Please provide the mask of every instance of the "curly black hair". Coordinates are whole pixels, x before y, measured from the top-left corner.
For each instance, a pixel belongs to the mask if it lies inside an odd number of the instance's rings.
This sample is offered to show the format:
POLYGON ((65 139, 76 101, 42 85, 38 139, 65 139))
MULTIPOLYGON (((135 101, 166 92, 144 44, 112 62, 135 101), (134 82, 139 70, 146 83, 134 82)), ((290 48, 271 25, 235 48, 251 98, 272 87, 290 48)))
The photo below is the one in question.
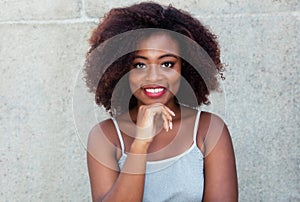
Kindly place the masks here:
POLYGON ((120 114, 136 106, 137 102, 133 95, 127 104, 122 101, 125 95, 131 94, 128 84, 123 80, 122 88, 114 89, 122 77, 123 77, 129 72, 132 59, 132 53, 127 50, 134 50, 139 40, 157 32, 164 32, 168 34, 179 43, 182 60, 182 67, 181 74, 190 86, 185 87, 182 85, 176 95, 175 100, 180 103, 192 107, 196 107, 200 105, 209 103, 208 96, 212 90, 219 90, 218 74, 223 80, 223 75, 224 67, 220 60, 220 49, 218 44, 216 35, 212 34, 201 22, 186 12, 175 8, 172 5, 166 6, 151 2, 144 2, 127 7, 119 8, 115 8, 109 11, 94 30, 89 40, 91 46, 86 57, 85 70, 85 80, 90 92, 95 93, 95 100, 98 105, 102 106, 113 115, 120 114), (196 101, 191 101, 191 99, 184 99, 188 88, 192 88, 193 93, 196 101), (127 32, 140 30, 139 35, 126 35, 126 37, 116 37, 127 32), (182 37, 192 40, 196 46, 182 37))

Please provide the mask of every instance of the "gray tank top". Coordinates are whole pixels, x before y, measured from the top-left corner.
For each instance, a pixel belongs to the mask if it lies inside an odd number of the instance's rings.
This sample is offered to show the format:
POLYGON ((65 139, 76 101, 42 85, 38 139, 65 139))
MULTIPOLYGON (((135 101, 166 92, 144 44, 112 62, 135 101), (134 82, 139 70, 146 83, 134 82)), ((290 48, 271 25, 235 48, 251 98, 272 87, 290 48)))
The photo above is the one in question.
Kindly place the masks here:
MULTIPOLYGON (((201 110, 198 110, 197 116, 195 122, 193 134, 193 138, 194 138, 192 146, 187 150, 181 154, 167 159, 155 161, 147 161, 146 169, 144 193, 143 202, 155 202, 170 201, 187 202, 202 201, 204 185, 203 162, 203 155, 197 146, 196 139, 200 114, 201 110)), ((121 147, 122 153, 121 157, 118 162, 120 169, 123 167, 127 156, 124 150, 124 142, 118 125, 116 120, 112 118, 118 135, 121 147)))

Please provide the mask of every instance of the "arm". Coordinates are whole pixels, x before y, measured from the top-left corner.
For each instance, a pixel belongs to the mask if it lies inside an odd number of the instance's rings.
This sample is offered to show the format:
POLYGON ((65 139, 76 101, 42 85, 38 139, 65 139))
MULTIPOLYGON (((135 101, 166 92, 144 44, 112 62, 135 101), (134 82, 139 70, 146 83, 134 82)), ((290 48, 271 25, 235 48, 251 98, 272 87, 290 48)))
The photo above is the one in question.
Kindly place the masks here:
POLYGON ((136 133, 136 137, 131 145, 124 165, 121 171, 119 171, 116 154, 116 144, 111 143, 119 140, 108 140, 109 137, 117 137, 114 127, 110 121, 105 122, 93 128, 89 136, 87 158, 93 201, 142 201, 143 197, 145 176, 147 151, 153 139, 153 127, 154 125, 153 120, 155 115, 158 114, 167 113, 163 118, 165 121, 165 128, 169 127, 169 120, 171 117, 166 110, 164 105, 141 106, 138 115, 137 125, 140 129, 136 133))
POLYGON ((205 128, 207 132, 205 140, 205 147, 204 170, 204 193, 203 202, 209 202, 211 201, 216 202, 220 201, 225 202, 234 202, 238 201, 238 186, 236 169, 234 153, 232 144, 229 132, 226 126, 222 120, 218 117, 214 115, 210 115, 209 127, 205 128))
POLYGON ((130 150, 132 154, 129 154, 125 163, 122 171, 119 171, 116 156, 116 148, 105 136, 100 126, 97 126, 90 132, 87 156, 87 160, 93 201, 142 201, 144 187, 144 183, 146 159, 146 155, 136 155, 133 153, 137 153, 141 154, 147 152, 147 145, 143 145, 143 143, 133 143, 130 150), (130 174, 132 173, 139 173, 137 174, 130 174))

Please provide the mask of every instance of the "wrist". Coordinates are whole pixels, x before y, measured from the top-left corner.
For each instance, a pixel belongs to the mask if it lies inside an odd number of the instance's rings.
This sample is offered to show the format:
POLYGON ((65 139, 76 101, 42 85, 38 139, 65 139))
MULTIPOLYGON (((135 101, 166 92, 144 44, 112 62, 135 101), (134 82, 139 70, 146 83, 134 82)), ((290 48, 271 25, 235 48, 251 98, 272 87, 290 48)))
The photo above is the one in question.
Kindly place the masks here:
POLYGON ((149 146, 150 146, 150 142, 146 142, 142 140, 135 139, 131 145, 130 149, 130 153, 137 154, 147 154, 149 146))

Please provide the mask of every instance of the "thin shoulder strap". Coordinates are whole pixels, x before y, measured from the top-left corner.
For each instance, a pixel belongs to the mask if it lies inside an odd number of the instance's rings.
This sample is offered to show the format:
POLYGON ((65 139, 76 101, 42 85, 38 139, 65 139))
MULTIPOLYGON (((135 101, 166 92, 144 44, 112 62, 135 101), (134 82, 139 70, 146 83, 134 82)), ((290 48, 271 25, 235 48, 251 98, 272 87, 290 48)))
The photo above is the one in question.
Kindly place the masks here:
POLYGON ((123 155, 125 150, 124 147, 124 143, 121 133, 120 129, 116 120, 114 117, 111 117, 112 120, 115 126, 118 136, 121 148, 122 153, 123 155))
POLYGON ((201 108, 200 110, 199 108, 196 116, 194 128, 193 135, 194 143, 196 143, 198 129, 200 116, 201 112, 201 108))

